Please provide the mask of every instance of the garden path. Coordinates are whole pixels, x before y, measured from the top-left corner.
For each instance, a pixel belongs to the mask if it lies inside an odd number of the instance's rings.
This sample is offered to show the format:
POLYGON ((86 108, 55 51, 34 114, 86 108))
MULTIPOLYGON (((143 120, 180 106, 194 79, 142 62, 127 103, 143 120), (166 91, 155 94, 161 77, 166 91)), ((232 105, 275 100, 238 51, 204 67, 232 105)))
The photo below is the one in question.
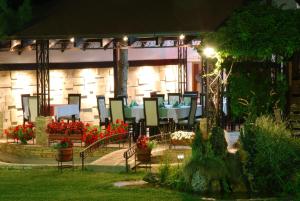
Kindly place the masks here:
MULTIPOLYGON (((91 165, 106 166, 120 166, 125 167, 125 159, 123 156, 123 155, 126 150, 127 149, 121 149, 116 151, 115 151, 108 154, 96 160, 89 164, 91 165)), ((168 149, 169 147, 170 146, 163 145, 159 145, 152 150, 152 156, 156 156, 161 155, 163 151, 168 149)), ((131 157, 129 161, 129 165, 133 165, 134 163, 134 157, 131 157)))

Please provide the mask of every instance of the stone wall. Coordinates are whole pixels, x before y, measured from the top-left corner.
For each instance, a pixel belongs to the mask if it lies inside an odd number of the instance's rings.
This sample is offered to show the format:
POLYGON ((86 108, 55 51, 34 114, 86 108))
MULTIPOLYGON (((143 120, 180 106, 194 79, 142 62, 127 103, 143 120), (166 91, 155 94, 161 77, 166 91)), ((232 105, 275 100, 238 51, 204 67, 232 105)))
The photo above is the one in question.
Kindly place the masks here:
MULTIPOLYGON (((96 106, 96 95, 105 95, 107 103, 108 105, 108 98, 113 96, 113 68, 92 68, 88 69, 66 70, 51 70, 50 75, 51 104, 58 104, 67 103, 67 98, 69 93, 82 93, 81 114, 81 119, 86 122, 97 124, 98 122, 98 114, 96 106)), ((35 71, 0 71, 0 112, 4 111, 4 128, 14 125, 21 124, 23 120, 23 116, 21 102, 21 94, 32 94, 36 93, 36 78, 35 71)), ((159 93, 177 92, 177 65, 170 65, 168 66, 153 66, 133 67, 129 68, 128 83, 128 93, 129 101, 134 100, 141 103, 144 96, 149 96, 151 91, 156 91, 159 93)))

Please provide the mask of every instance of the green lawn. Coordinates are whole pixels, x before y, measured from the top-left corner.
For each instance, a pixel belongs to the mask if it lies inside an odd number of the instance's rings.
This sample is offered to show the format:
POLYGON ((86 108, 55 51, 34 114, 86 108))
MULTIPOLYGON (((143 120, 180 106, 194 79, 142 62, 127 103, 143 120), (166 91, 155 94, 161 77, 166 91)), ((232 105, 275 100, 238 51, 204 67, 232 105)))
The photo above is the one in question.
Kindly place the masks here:
POLYGON ((123 201, 132 200, 139 201, 143 200, 174 201, 188 201, 201 200, 199 196, 196 196, 169 190, 163 188, 147 186, 123 187, 114 187, 113 183, 118 181, 131 180, 139 180, 143 177, 143 173, 134 173, 130 174, 120 173, 109 173, 86 171, 82 172, 79 170, 65 170, 61 173, 54 168, 45 169, 9 170, 1 168, 0 171, 0 201, 36 201, 49 201, 47 200, 64 201, 68 200, 77 201, 90 201, 94 200, 101 201, 123 201))

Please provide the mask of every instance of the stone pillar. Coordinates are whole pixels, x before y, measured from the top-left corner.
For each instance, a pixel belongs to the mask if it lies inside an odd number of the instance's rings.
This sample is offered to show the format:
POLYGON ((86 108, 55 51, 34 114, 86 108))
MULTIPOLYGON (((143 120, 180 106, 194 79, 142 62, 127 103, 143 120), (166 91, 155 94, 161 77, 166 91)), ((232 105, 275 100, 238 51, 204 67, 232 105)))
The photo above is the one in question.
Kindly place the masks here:
POLYGON ((36 144, 41 145, 48 145, 48 136, 46 132, 47 124, 51 122, 52 121, 52 117, 50 116, 47 117, 39 116, 37 117, 36 118, 36 144))
POLYGON ((126 48, 121 48, 120 51, 119 71, 118 73, 119 79, 119 88, 118 95, 128 96, 127 95, 127 89, 128 71, 129 64, 128 59, 128 49, 126 48))

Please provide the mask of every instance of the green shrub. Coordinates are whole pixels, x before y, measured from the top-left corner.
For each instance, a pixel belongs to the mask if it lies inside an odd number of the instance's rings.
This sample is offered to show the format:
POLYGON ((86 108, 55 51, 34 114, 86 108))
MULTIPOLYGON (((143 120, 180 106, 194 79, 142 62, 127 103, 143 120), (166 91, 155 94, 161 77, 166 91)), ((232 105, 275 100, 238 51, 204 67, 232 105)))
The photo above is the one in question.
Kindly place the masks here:
POLYGON ((169 161, 167 158, 162 165, 161 163, 161 166, 159 168, 159 173, 158 175, 159 179, 159 183, 161 184, 165 184, 167 181, 168 176, 169 178, 170 170, 170 166, 169 161))
POLYGON ((244 172, 248 179, 250 186, 253 191, 257 191, 273 193, 286 192, 295 192, 295 176, 300 167, 300 147, 299 140, 292 138, 284 123, 275 123, 271 117, 262 116, 256 119, 255 124, 248 123, 243 130, 241 134, 241 140, 242 148, 240 152, 244 172))
POLYGON ((174 189, 182 191, 189 191, 188 185, 184 177, 183 170, 182 166, 178 167, 171 167, 169 173, 169 175, 167 179, 167 185, 174 189))
POLYGON ((197 129, 195 137, 192 147, 192 155, 189 161, 185 165, 183 171, 185 178, 186 182, 188 183, 192 191, 200 192, 211 191, 211 182, 214 180, 225 181, 228 174, 228 170, 222 157, 215 155, 210 141, 204 141, 201 136, 200 132, 197 129))
POLYGON ((225 137, 224 130, 222 128, 218 127, 214 127, 212 130, 212 135, 210 137, 210 142, 212 146, 212 150, 213 150, 215 156, 217 156, 222 157, 222 158, 226 156, 227 150, 227 143, 225 137))
POLYGON ((198 192, 206 192, 208 189, 208 184, 209 186, 208 182, 209 182, 207 177, 203 175, 202 175, 200 171, 196 171, 193 175, 192 177, 191 184, 193 191, 198 192))

